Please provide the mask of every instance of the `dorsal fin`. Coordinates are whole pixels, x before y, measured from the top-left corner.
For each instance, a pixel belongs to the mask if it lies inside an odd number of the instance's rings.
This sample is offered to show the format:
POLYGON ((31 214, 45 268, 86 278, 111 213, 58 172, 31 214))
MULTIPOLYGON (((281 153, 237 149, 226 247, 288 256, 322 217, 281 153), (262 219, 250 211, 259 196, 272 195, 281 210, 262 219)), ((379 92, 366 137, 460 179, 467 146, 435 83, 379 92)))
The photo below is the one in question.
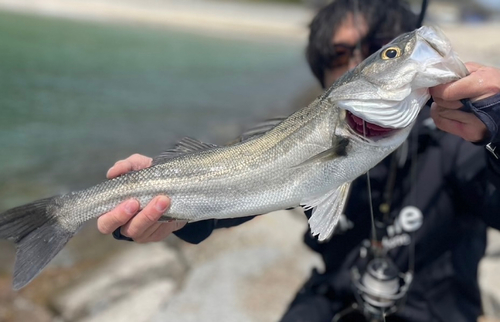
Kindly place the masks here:
POLYGON ((202 142, 195 139, 189 137, 185 137, 178 142, 172 149, 167 150, 163 152, 159 155, 153 158, 152 165, 155 165, 163 163, 175 157, 182 155, 200 151, 211 149, 217 147, 217 145, 202 142))
POLYGON ((256 125, 242 133, 238 138, 232 141, 228 145, 235 144, 241 142, 258 137, 263 135, 275 127, 288 117, 274 117, 258 123, 256 125))

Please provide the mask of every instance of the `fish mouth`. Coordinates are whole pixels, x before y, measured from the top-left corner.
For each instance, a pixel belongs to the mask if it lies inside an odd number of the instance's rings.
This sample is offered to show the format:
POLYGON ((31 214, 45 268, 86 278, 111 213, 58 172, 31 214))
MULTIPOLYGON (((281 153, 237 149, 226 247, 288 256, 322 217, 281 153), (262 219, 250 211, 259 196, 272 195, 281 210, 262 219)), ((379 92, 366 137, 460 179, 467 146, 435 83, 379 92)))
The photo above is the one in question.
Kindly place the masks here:
POLYGON ((384 137, 395 132, 399 130, 392 128, 387 128, 368 122, 357 116, 356 116, 349 111, 346 111, 346 119, 348 124, 352 130, 361 136, 369 138, 384 137))

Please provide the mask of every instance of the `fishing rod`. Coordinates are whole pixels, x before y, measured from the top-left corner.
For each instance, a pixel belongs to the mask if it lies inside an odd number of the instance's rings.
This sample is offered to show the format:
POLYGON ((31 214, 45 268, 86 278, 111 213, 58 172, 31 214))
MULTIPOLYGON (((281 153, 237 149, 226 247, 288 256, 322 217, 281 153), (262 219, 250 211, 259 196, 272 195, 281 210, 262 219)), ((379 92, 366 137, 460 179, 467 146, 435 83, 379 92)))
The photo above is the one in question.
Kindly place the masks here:
POLYGON ((421 6, 421 8, 419 16, 417 22, 416 28, 420 28, 422 25, 424 20, 428 5, 428 0, 423 0, 421 6))

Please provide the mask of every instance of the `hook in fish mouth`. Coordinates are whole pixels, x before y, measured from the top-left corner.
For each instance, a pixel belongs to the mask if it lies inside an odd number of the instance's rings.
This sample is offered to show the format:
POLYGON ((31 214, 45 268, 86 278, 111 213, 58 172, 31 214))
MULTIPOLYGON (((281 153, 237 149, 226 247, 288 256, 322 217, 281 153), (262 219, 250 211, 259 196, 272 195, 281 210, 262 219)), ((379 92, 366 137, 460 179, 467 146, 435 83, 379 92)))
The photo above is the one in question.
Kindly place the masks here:
POLYGON ((381 126, 368 122, 357 116, 356 116, 349 111, 346 111, 346 119, 348 124, 351 128, 353 130, 358 134, 362 136, 370 138, 377 137, 386 136, 391 133, 396 131, 399 129, 381 127, 381 126))

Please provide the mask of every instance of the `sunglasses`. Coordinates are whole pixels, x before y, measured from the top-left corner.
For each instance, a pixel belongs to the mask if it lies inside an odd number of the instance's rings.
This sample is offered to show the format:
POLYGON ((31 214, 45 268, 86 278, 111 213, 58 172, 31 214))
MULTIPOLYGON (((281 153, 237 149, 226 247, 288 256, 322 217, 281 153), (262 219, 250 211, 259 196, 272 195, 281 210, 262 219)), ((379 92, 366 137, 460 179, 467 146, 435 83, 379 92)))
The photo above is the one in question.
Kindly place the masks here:
POLYGON ((356 50, 359 50, 363 58, 367 58, 392 40, 392 38, 382 38, 366 37, 355 45, 341 44, 333 44, 333 52, 331 56, 330 63, 331 68, 335 68, 342 67, 349 64, 351 58, 353 57, 356 50))

